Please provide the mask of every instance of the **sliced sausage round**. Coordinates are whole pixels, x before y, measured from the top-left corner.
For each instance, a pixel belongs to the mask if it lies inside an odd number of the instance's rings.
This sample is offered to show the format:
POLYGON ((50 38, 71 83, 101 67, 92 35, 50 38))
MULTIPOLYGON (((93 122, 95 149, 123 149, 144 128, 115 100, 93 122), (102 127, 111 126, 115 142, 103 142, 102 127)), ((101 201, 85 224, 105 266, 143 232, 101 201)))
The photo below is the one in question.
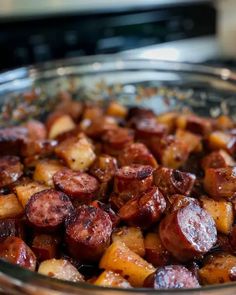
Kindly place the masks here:
POLYGON ((160 137, 164 135, 166 133, 167 129, 168 128, 164 125, 157 122, 155 118, 139 118, 135 120, 133 126, 134 124, 135 134, 136 138, 141 139, 149 138, 152 136, 160 137))
POLYGON ((69 196, 77 199, 80 201, 89 201, 94 198, 99 188, 99 184, 97 180, 93 177, 86 173, 75 171, 66 168, 57 172, 53 175, 53 179, 55 187, 67 194, 69 196))
POLYGON ((121 166, 125 166, 133 164, 136 164, 149 165, 155 168, 158 166, 158 165, 154 157, 148 149, 143 143, 133 143, 131 144, 126 146, 121 152, 118 157, 118 161, 120 165, 121 166))
POLYGON ((178 209, 167 215, 162 220, 160 224, 159 231, 161 240, 166 249, 178 260, 183 262, 199 257, 209 251, 216 242, 217 238, 217 232, 214 220, 206 211, 196 204, 191 203, 184 207, 178 209))
POLYGON ((19 157, 15 156, 2 156, 4 157, 0 157, 0 187, 3 187, 8 185, 18 180, 23 173, 23 166, 20 161, 19 157))
POLYGON ((188 269, 183 266, 179 265, 169 265, 157 269, 157 271, 146 278, 144 282, 144 287, 152 288, 157 289, 180 288, 196 288, 200 287, 199 283, 197 279, 188 269))
POLYGON ((5 219, 1 219, 0 222, 0 242, 8 237, 12 236, 19 237, 23 239, 24 237, 24 230, 23 221, 20 219, 9 218, 5 219))
POLYGON ((118 169, 115 175, 114 182, 114 190, 116 193, 132 195, 137 195, 137 194, 147 190, 148 188, 152 186, 153 182, 153 169, 152 167, 147 165, 143 165, 133 164, 134 165, 126 166, 121 167, 123 168, 118 169))
POLYGON ((27 246, 23 240, 17 237, 8 237, 1 243, 0 244, 0 258, 14 264, 16 264, 24 268, 26 268, 32 271, 34 271, 36 267, 36 258, 34 254, 31 249, 27 246))
POLYGON ((112 222, 109 216, 109 214, 99 208, 96 208, 92 206, 83 205, 78 207, 74 214, 67 218, 65 225, 66 225, 66 235, 65 239, 68 250, 71 256, 81 261, 89 262, 92 261, 98 261, 98 260, 109 245, 110 243, 110 238, 112 231, 112 222))
POLYGON ((0 154, 3 155, 19 155, 20 153, 21 146, 23 142, 27 137, 28 135, 28 131, 26 128, 22 127, 7 127, 9 128, 4 128, 0 129, 0 154))
POLYGON ((60 227, 63 223, 66 217, 67 217, 72 213, 74 209, 72 204, 69 198, 64 193, 57 191, 53 189, 47 189, 34 194, 29 200, 26 205, 25 210, 26 216, 30 224, 34 226, 35 228, 43 230, 55 230, 60 227))
POLYGON ((155 169, 154 178, 154 182, 157 187, 161 190, 164 195, 171 195, 176 194, 189 195, 192 189, 196 179, 195 175, 190 173, 184 172, 174 169, 162 167, 156 170, 155 169))
POLYGON ((134 138, 132 130, 125 128, 115 128, 113 129, 107 130, 102 137, 104 152, 111 155, 115 155, 115 156, 119 154, 120 150, 124 148, 127 144, 132 143, 134 138))
POLYGON ((147 228, 159 220, 166 207, 166 203, 165 199, 160 191, 157 187, 152 187, 147 191, 141 194, 141 196, 130 200, 119 210, 119 217, 130 225, 139 226, 143 228, 147 228))

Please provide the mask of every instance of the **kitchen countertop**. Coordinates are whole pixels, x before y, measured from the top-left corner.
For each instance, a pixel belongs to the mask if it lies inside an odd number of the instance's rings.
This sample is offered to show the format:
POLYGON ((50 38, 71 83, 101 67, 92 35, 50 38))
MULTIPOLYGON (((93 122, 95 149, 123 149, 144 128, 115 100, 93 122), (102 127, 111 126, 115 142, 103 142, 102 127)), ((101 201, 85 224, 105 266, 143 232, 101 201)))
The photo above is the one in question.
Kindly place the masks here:
POLYGON ((200 37, 164 43, 162 44, 149 46, 137 49, 130 50, 120 53, 126 57, 135 58, 143 58, 167 60, 173 61, 186 62, 204 62, 207 60, 215 59, 220 56, 220 47, 217 38, 214 36, 208 36, 204 37, 200 37))

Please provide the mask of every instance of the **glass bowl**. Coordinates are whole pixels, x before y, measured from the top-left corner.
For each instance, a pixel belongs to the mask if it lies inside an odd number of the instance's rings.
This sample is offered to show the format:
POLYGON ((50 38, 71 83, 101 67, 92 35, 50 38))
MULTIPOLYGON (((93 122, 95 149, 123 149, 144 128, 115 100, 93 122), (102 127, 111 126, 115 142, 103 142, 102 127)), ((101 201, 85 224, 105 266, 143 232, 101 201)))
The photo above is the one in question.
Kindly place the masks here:
MULTIPOLYGON (((140 60, 122 59, 118 56, 103 57, 102 56, 82 58, 59 61, 26 68, 21 68, 0 74, 0 127, 11 124, 16 124, 33 117, 43 117, 57 102, 55 96, 58 91, 70 88, 76 99, 106 101, 110 99, 115 99, 126 105, 139 105, 151 108, 157 112, 161 112, 174 109, 183 110, 191 109, 201 115, 208 115, 215 117, 221 114, 236 116, 236 74, 228 69, 188 64, 147 60, 140 60), (29 99, 20 93, 33 90, 39 94, 37 99, 29 99)), ((0 260, 0 289, 4 294, 13 295, 29 294, 52 295, 82 294, 86 295, 115 294, 125 295, 136 294, 142 295, 147 294, 168 295, 173 294, 200 295, 229 295, 236 294, 236 283, 208 286, 197 289, 177 289, 171 290, 131 289, 127 290, 115 288, 103 288, 84 283, 74 283, 51 279, 0 260)))

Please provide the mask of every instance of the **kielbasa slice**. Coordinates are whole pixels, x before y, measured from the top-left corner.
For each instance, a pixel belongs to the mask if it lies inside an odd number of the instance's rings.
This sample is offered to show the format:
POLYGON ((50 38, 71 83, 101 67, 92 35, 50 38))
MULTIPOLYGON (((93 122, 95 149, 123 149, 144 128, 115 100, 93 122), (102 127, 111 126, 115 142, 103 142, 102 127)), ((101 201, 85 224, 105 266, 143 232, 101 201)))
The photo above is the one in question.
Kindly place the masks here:
POLYGON ((148 149, 143 143, 133 143, 131 144, 126 146, 121 152, 118 157, 118 161, 121 167, 122 166, 127 166, 133 164, 151 165, 155 169, 158 165, 154 157, 148 149))
POLYGON ((47 133, 45 125, 41 122, 36 120, 29 120, 24 126, 28 131, 28 135, 31 140, 42 140, 46 139, 47 133))
POLYGON ((157 187, 161 190, 164 195, 180 194, 184 195, 188 195, 190 194, 196 179, 196 176, 190 173, 184 172, 174 169, 162 167, 154 171, 154 182, 157 187))
POLYGON ((165 199, 160 191, 157 187, 152 187, 147 191, 143 193, 139 197, 129 200, 119 211, 119 217, 130 225, 139 226, 143 228, 147 228, 159 220, 166 207, 166 203, 165 199))
POLYGON ((134 138, 132 130, 125 128, 112 128, 114 129, 107 130, 102 137, 103 147, 105 153, 115 156, 119 154, 120 150, 124 148, 127 144, 132 143, 134 138))
POLYGON ((30 224, 39 229, 44 230, 55 230, 62 225, 66 217, 72 213, 74 209, 72 204, 69 198, 64 193, 57 191, 53 189, 47 189, 34 194, 29 200, 26 205, 25 210, 26 216, 30 224))
POLYGON ((44 140, 25 140, 21 148, 21 156, 26 157, 30 157, 35 156, 39 157, 40 156, 47 156, 53 153, 56 146, 57 146, 58 142, 55 140, 46 140, 42 139, 44 140))
POLYGON ((156 118, 139 118, 135 120, 134 119, 133 126, 135 130, 135 137, 138 139, 149 139, 149 138, 154 136, 157 137, 162 137, 167 131, 167 127, 164 125, 157 122, 156 118))
POLYGON ((22 127, 10 127, 6 128, 0 129, 0 154, 3 155, 19 155, 21 146, 23 142, 27 137, 28 135, 28 131, 26 128, 22 127))
POLYGON ((15 156, 2 156, 4 157, 0 157, 0 187, 3 187, 8 185, 16 181, 22 176, 23 172, 23 166, 20 161, 19 157, 15 156))
POLYGON ((93 177, 86 173, 75 171, 66 168, 57 172, 53 175, 53 179, 55 187, 67 194, 69 196, 77 199, 80 201, 89 201, 93 198, 94 198, 99 188, 99 184, 97 180, 93 177))
POLYGON ((0 242, 8 237, 12 236, 19 237, 23 239, 24 237, 24 230, 23 221, 19 219, 9 218, 5 219, 1 219, 0 222, 0 242))
POLYGON ((121 193, 124 194, 132 196, 147 190, 148 188, 152 186, 153 182, 153 169, 152 167, 147 165, 143 165, 133 164, 134 165, 126 166, 121 167, 123 168, 118 169, 115 175, 114 182, 114 192, 121 194, 121 193))
POLYGON ((83 205, 78 207, 76 211, 72 215, 68 217, 65 224, 66 226, 66 235, 65 239, 68 250, 71 256, 81 261, 89 262, 98 261, 98 260, 109 245, 110 243, 110 238, 112 231, 112 222, 109 216, 109 214, 99 208, 96 208, 92 206, 83 205))
POLYGON ((188 269, 183 266, 179 265, 169 265, 157 269, 157 271, 146 278, 144 282, 144 287, 152 288, 157 289, 180 288, 196 288, 200 287, 199 283, 197 279, 188 269))
POLYGON ((23 240, 17 237, 8 237, 1 243, 0 244, 0 258, 14 264, 16 264, 24 268, 26 268, 32 271, 34 271, 36 267, 36 258, 34 254, 31 249, 27 246, 23 240))
POLYGON ((113 228, 114 228, 118 225, 120 221, 120 217, 115 213, 111 207, 111 205, 110 204, 106 204, 101 202, 97 200, 96 200, 91 203, 91 206, 93 206, 100 209, 105 211, 109 216, 112 222, 113 228))
POLYGON ((217 239, 217 233, 215 223, 213 219, 206 211, 196 204, 191 203, 184 207, 180 207, 179 209, 174 211, 167 215, 162 220, 160 224, 159 231, 161 240, 166 249, 178 260, 184 262, 192 259, 196 257, 199 257, 209 251, 215 243, 217 239))

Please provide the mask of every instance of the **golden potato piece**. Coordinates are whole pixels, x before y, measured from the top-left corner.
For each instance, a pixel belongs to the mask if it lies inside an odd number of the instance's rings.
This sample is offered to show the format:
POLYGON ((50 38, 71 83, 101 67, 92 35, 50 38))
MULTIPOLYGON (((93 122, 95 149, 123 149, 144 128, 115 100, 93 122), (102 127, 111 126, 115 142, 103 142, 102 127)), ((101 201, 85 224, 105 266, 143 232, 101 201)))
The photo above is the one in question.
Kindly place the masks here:
POLYGON ((99 286, 112 287, 131 288, 131 286, 128 281, 124 279, 121 275, 112 271, 104 271, 94 282, 93 284, 99 286))
POLYGON ((154 267, 142 258, 132 251, 123 243, 118 241, 112 243, 106 251, 101 259, 99 264, 100 268, 107 270, 117 271, 118 272, 129 281, 132 286, 137 287, 142 287, 144 281, 146 277, 155 271, 154 267))
POLYGON ((19 201, 23 207, 23 209, 26 205, 31 196, 36 193, 49 188, 49 187, 43 184, 39 183, 35 181, 29 181, 15 186, 14 189, 15 192, 19 201))
POLYGON ((188 131, 181 129, 177 129, 176 134, 176 139, 185 143, 186 145, 187 143, 188 151, 189 153, 196 151, 194 152, 199 152, 202 150, 201 137, 188 131))
POLYGON ((79 282, 83 281, 83 277, 78 271, 69 261, 62 259, 50 259, 42 262, 39 266, 38 273, 54 278, 64 280, 75 282, 79 282))
POLYGON ((57 137, 58 135, 68 131, 73 130, 76 126, 71 117, 70 116, 65 114, 66 115, 62 115, 55 119, 53 123, 52 124, 49 129, 48 134, 49 139, 53 139, 57 137))
POLYGON ((218 255, 214 257, 204 266, 199 270, 199 274, 201 281, 203 285, 216 284, 224 283, 232 281, 235 281, 236 277, 236 257, 232 255, 226 254, 228 255, 218 255))
POLYGON ((234 219, 233 215, 233 211, 232 204, 231 203, 224 200, 220 200, 218 201, 211 199, 207 197, 202 197, 201 199, 202 207, 211 215, 214 220, 216 224, 216 227, 218 231, 224 234, 229 234, 233 224, 233 219, 234 219))
POLYGON ((136 227, 129 227, 123 226, 125 227, 118 228, 113 232, 112 236, 112 240, 113 242, 118 241, 120 241, 124 243, 128 248, 137 254, 142 257, 145 255, 144 240, 142 232, 140 228, 136 227))
POLYGON ((127 114, 127 108, 119 103, 115 101, 111 101, 113 102, 110 102, 106 111, 106 114, 109 116, 121 118, 125 118, 127 114))
POLYGON ((55 187, 54 186, 52 178, 54 174, 65 167, 57 160, 52 160, 48 159, 46 160, 42 160, 37 163, 35 167, 34 175, 33 176, 34 180, 45 183, 47 185, 51 187, 55 187))
POLYGON ((178 116, 179 115, 175 112, 166 112, 168 113, 164 113, 157 116, 157 122, 165 125, 165 127, 166 125, 169 132, 173 131, 175 127, 176 119, 178 116))
POLYGON ((216 199, 224 198, 229 199, 233 196, 236 191, 236 167, 228 167, 224 168, 216 168, 218 169, 209 168, 205 169, 205 175, 204 180, 203 182, 205 191, 212 197, 216 199))
POLYGON ((19 216, 23 214, 23 208, 19 202, 15 194, 10 194, 6 195, 0 195, 0 219, 7 218, 11 218, 19 216))
POLYGON ((211 133, 208 138, 208 145, 210 149, 215 150, 221 149, 228 150, 230 149, 230 146, 233 138, 232 135, 225 133, 227 132, 219 131, 215 131, 211 133))
POLYGON ((78 137, 72 137, 65 140, 58 145, 55 150, 56 154, 65 161, 69 168, 70 168, 75 171, 84 171, 88 169, 90 165, 94 162, 96 156, 94 152, 93 146, 91 143, 85 136, 82 135, 78 137))

